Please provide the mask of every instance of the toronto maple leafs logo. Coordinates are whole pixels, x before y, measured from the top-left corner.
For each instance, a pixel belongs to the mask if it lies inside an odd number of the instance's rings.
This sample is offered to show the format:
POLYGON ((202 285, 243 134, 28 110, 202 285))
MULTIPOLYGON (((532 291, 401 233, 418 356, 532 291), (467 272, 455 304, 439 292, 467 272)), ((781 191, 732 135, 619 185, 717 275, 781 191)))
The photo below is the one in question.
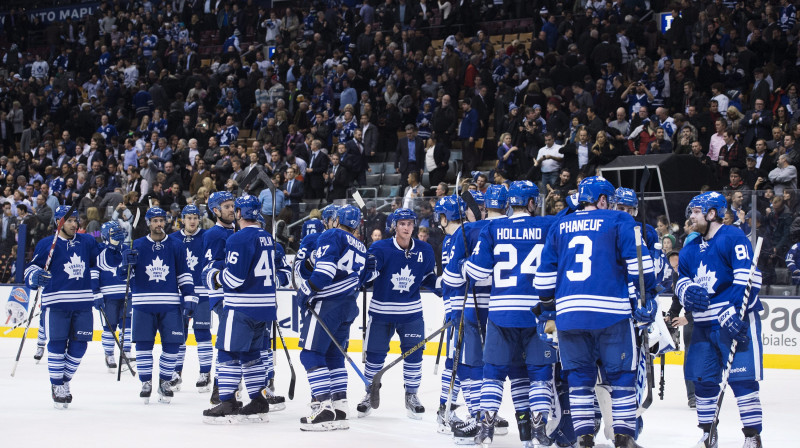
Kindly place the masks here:
POLYGON ((156 283, 160 281, 165 281, 169 273, 169 266, 164 264, 160 257, 156 256, 152 263, 146 267, 145 271, 149 277, 149 281, 155 281, 156 283))
POLYGON ((188 267, 193 272, 195 267, 198 263, 198 257, 194 256, 192 252, 187 248, 186 251, 186 259, 188 267))
POLYGON ((399 273, 396 273, 391 276, 391 281, 393 285, 393 290, 400 292, 409 292, 412 285, 415 279, 415 276, 411 274, 411 270, 409 268, 407 264, 405 267, 401 269, 399 273))
POLYGON ((64 266, 64 272, 68 275, 68 279, 79 279, 83 278, 85 269, 85 264, 78 254, 74 253, 70 258, 68 262, 64 266))
POLYGON ((694 282, 700 285, 706 289, 710 295, 715 292, 714 287, 717 281, 717 279, 715 271, 708 270, 708 267, 702 262, 701 262, 694 278, 694 282))

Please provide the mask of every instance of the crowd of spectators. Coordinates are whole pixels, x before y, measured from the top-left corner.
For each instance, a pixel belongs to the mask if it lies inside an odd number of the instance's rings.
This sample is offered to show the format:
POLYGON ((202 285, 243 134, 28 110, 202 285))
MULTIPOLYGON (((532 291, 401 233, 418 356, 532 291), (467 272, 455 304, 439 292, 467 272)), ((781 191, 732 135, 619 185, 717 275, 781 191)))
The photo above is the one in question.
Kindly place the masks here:
MULTIPOLYGON (((394 196, 384 207, 414 206, 425 225, 425 238, 437 238, 430 198, 452 192, 457 169, 474 180, 474 188, 528 178, 541 186, 546 214, 557 213, 579 180, 618 157, 665 153, 692 156, 704 169, 709 189, 725 190, 732 208, 728 221, 744 224, 751 189, 758 192, 759 232, 769 234, 775 266, 800 234, 796 167, 800 164, 800 34, 793 0, 770 1, 554 0, 522 1, 334 0, 260 4, 258 0, 104 0, 93 15, 45 24, 20 10, 11 10, 2 23, 0 81, 0 165, 3 211, 0 253, 9 254, 17 243, 16 226, 27 223, 28 245, 52 231, 53 211, 58 204, 72 204, 88 184, 88 193, 78 204, 83 232, 96 232, 101 222, 117 218, 137 237, 145 233, 143 213, 157 204, 177 215, 187 202, 203 206, 211 192, 225 190, 259 195, 266 219, 293 223, 324 202, 346 199, 354 189, 367 187, 379 164, 399 174, 394 196), (659 12, 672 13, 671 28, 662 33, 659 12), (278 186, 273 198, 264 176, 278 186)), ((381 229, 380 203, 371 202, 367 237, 381 229)))

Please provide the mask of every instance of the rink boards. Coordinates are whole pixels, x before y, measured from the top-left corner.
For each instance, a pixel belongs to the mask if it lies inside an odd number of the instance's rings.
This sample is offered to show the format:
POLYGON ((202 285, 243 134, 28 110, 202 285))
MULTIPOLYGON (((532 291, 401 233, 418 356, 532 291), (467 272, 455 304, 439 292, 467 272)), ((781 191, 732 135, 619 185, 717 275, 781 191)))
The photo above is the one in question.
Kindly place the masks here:
MULTIPOLYGON (((764 366, 768 368, 793 369, 800 369, 800 296, 768 296, 761 299, 765 309, 761 314, 762 324, 762 339, 764 355, 764 366)), ((0 337, 20 338, 23 333, 22 327, 4 334, 14 323, 14 318, 19 316, 19 305, 27 300, 32 301, 34 297, 26 297, 27 290, 14 285, 0 285, 0 300, 3 304, 3 318, 0 322, 0 337), (13 295, 11 302, 17 302, 10 315, 6 299, 13 295)), ((292 305, 293 290, 280 290, 277 298, 279 323, 288 349, 297 349, 300 320, 299 310, 292 305)), ((423 293, 422 298, 426 335, 432 333, 442 325, 444 313, 442 302, 440 298, 431 293, 423 293)), ((349 352, 360 352, 362 348, 362 318, 360 314, 351 327, 349 352)), ((666 364, 683 364, 683 350, 666 354, 666 364)), ((439 349, 438 338, 426 346, 424 354, 435 356, 439 349)), ((100 341, 101 328, 98 314, 95 312, 95 323, 94 340, 100 341)), ((27 337, 36 338, 39 319, 34 319, 27 337)), ((659 300, 662 309, 668 309, 672 298, 663 295, 659 300)), ((399 343, 396 336, 391 348, 392 353, 400 354, 399 343)), ((195 344, 191 328, 187 344, 195 344)), ((214 315, 212 332, 214 333, 218 323, 214 315)), ((363 296, 359 295, 358 303, 361 310, 363 302, 363 296)))

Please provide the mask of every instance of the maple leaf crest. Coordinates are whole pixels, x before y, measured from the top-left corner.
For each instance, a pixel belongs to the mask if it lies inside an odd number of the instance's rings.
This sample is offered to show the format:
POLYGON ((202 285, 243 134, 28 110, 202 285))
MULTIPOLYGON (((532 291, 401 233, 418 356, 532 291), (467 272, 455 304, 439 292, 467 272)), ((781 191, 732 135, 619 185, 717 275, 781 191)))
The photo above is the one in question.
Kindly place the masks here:
POLYGON ((145 271, 149 277, 149 281, 155 281, 156 283, 160 281, 165 281, 169 273, 169 266, 164 264, 160 257, 156 256, 152 263, 146 267, 145 271))
POLYGON ((401 269, 399 273, 392 274, 391 279, 393 286, 393 290, 400 292, 409 292, 412 285, 415 279, 415 276, 411 274, 411 270, 409 268, 407 264, 405 267, 401 269))
POLYGON ((198 263, 198 259, 187 247, 186 252, 186 256, 187 264, 188 268, 193 272, 195 267, 198 263))
POLYGON ((79 279, 83 278, 85 269, 85 263, 76 252, 70 258, 68 263, 64 264, 64 272, 68 275, 68 279, 79 279))
POLYGON ((694 282, 700 285, 706 289, 710 295, 715 292, 714 287, 717 281, 717 279, 715 271, 708 270, 708 268, 702 261, 699 267, 694 278, 694 282))

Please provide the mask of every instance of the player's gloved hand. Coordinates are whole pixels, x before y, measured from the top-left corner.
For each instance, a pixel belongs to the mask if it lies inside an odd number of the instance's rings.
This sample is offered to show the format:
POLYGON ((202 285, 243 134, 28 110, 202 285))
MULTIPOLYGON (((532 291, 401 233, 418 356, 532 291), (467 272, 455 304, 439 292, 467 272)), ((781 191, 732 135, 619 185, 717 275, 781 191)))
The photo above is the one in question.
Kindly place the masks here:
POLYGON ((51 278, 51 274, 49 272, 42 269, 39 269, 30 276, 29 281, 29 287, 34 288, 45 287, 49 282, 51 278))
POLYGON ((185 296, 183 303, 183 314, 187 319, 192 317, 196 309, 198 300, 197 296, 185 296))
POLYGON ((364 276, 365 282, 369 282, 374 280, 378 276, 377 267, 377 260, 375 256, 370 253, 367 257, 364 268, 364 276))
POLYGON ((127 266, 135 265, 138 260, 138 250, 132 249, 125 249, 122 253, 122 265, 127 266))
POLYGON ((295 302, 301 309, 308 308, 312 308, 314 304, 315 300, 315 292, 309 285, 308 281, 303 281, 299 286, 299 288, 295 297, 295 302))
POLYGON ((100 310, 104 309, 105 307, 105 302, 102 295, 100 294, 94 294, 93 299, 93 305, 95 309, 100 310))
POLYGON ((545 298, 530 310, 537 316, 537 332, 540 338, 544 341, 552 343, 554 338, 553 334, 555 329, 554 323, 556 316, 555 303, 553 298, 545 298))
POLYGON ((710 304, 710 299, 707 290, 701 286, 693 283, 692 285, 688 286, 684 294, 683 303, 685 310, 692 312, 699 312, 706 311, 710 304))
POLYGON ((215 290, 219 289, 222 285, 219 281, 219 276, 220 270, 224 267, 224 263, 221 261, 216 261, 209 264, 203 269, 202 274, 202 278, 206 287, 210 290, 215 290))
POLYGON ((749 342, 748 325, 740 319, 736 310, 732 305, 723 309, 718 316, 719 323, 722 328, 731 339, 735 339, 739 345, 746 346, 749 342))
POLYGON ((108 247, 112 250, 117 251, 117 252, 121 250, 123 245, 122 244, 124 240, 127 236, 127 234, 125 230, 121 228, 114 228, 109 235, 109 243, 110 243, 108 247))
POLYGON ((658 310, 658 306, 654 296, 646 292, 646 298, 644 306, 640 304, 633 313, 633 318, 638 322, 644 324, 649 324, 654 322, 658 310))

